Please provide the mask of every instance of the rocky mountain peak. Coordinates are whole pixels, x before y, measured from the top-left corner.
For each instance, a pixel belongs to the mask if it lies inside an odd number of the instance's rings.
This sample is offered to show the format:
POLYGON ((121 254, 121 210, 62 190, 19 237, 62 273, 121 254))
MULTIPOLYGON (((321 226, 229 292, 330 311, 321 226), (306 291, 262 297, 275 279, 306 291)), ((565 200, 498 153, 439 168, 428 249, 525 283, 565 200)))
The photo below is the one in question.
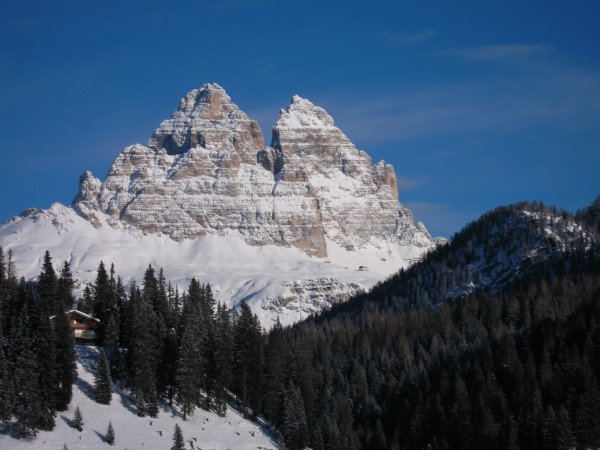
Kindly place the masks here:
POLYGON ((99 211, 99 200, 102 183, 99 179, 94 176, 91 171, 86 171, 81 176, 79 182, 79 189, 77 194, 73 201, 73 206, 79 215, 87 219, 96 227, 100 227, 100 222, 97 215, 99 211))
POLYGON ((285 144, 302 145, 305 147, 311 147, 315 150, 319 150, 319 143, 334 142, 338 145, 343 144, 352 144, 349 140, 339 128, 335 127, 333 118, 322 108, 315 105, 311 102, 297 95, 294 95, 288 108, 280 110, 279 118, 273 129, 272 142, 271 146, 276 149, 285 151, 285 144))
POLYGON ((208 149, 217 149, 232 148, 241 153, 248 151, 254 154, 264 146, 264 139, 258 123, 252 120, 234 104, 223 88, 214 83, 205 85, 188 93, 185 97, 180 100, 178 108, 170 119, 163 121, 147 143, 148 147, 156 150, 165 149, 168 154, 179 154, 184 153, 195 147, 202 147, 208 149))
POLYGON ((373 165, 369 155, 354 146, 325 110, 298 96, 294 96, 288 108, 282 111, 273 129, 272 147, 265 147, 260 127, 234 104, 223 88, 216 84, 206 84, 186 94, 171 118, 162 122, 145 146, 137 144, 127 148, 117 157, 103 183, 87 173, 82 176, 79 193, 72 206, 81 216, 95 223, 99 214, 107 214, 110 226, 130 225, 146 234, 164 234, 177 241, 208 235, 235 235, 253 246, 276 245, 296 248, 310 256, 328 257, 328 241, 349 250, 391 244, 424 250, 435 244, 423 226, 414 226, 412 213, 398 202, 397 182, 393 167, 383 162, 373 165))
POLYGON ((326 129, 334 126, 334 120, 324 109, 314 105, 313 103, 297 95, 293 95, 289 108, 280 110, 280 116, 276 126, 296 129, 308 127, 309 128, 326 129))
POLYGON ((185 116, 190 115, 194 117, 203 118, 209 120, 222 120, 227 118, 232 113, 241 113, 238 107, 232 103, 230 98, 222 87, 215 83, 208 83, 197 89, 190 91, 185 97, 181 99, 177 110, 173 116, 185 116))

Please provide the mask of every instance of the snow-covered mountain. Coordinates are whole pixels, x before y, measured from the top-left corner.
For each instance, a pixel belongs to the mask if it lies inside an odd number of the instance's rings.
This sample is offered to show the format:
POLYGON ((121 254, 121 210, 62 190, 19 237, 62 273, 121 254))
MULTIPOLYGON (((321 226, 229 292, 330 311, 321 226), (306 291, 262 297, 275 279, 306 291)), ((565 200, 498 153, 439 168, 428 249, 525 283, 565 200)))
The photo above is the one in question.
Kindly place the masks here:
POLYGON ((597 199, 587 210, 575 216, 567 212, 538 203, 523 202, 494 209, 468 225, 453 237, 448 244, 438 248, 409 269, 389 279, 381 288, 402 303, 421 304, 438 304, 447 300, 462 298, 477 291, 484 291, 494 295, 516 282, 539 278, 540 274, 552 272, 552 263, 557 260, 562 261, 567 254, 575 258, 566 267, 578 265, 577 256, 597 248, 600 242, 599 226, 595 222, 597 207, 600 203, 597 199))
POLYGON ((28 211, 0 226, 0 245, 6 250, 11 249, 19 271, 29 279, 38 275, 44 250, 48 249, 56 261, 68 260, 76 277, 82 282, 93 281, 98 262, 113 263, 125 282, 140 276, 148 263, 165 268, 167 278, 184 286, 193 275, 203 282, 210 282, 218 299, 232 305, 247 300, 266 326, 279 315, 283 323, 291 323, 366 288, 422 256, 436 244, 422 224, 414 225, 411 211, 399 204, 396 177, 392 166, 383 162, 373 165, 368 154, 356 148, 323 109, 295 95, 274 126, 271 146, 265 147, 260 126, 239 109, 219 85, 208 84, 185 95, 171 119, 163 121, 146 144, 127 147, 115 160, 103 182, 87 171, 81 178, 79 190, 71 207, 56 204, 44 211, 28 211))

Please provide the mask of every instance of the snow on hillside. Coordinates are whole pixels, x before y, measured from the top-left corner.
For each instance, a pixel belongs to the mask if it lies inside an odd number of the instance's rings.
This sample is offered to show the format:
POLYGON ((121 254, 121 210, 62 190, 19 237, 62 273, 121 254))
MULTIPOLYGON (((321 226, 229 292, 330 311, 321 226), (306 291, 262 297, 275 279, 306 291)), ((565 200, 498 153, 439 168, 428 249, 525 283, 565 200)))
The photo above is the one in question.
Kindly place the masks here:
POLYGON ((136 276, 139 282, 148 264, 165 269, 165 277, 183 290, 187 289, 190 279, 194 276, 203 283, 210 283, 216 299, 232 307, 243 301, 247 302, 266 328, 270 328, 278 316, 284 325, 293 323, 321 310, 336 301, 342 301, 361 290, 365 290, 420 256, 425 249, 374 241, 367 247, 350 252, 331 241, 327 242, 329 258, 325 259, 308 256, 297 249, 272 245, 259 247, 251 246, 235 236, 208 236, 177 242, 164 235, 144 235, 134 228, 124 227, 114 229, 107 222, 106 216, 99 216, 103 221, 102 227, 96 228, 72 209, 57 203, 47 210, 31 212, 0 225, 0 243, 5 253, 12 248, 17 273, 27 279, 36 278, 40 273, 44 251, 49 251, 57 268, 64 261, 68 261, 81 290, 85 283, 93 283, 100 260, 108 265, 115 263, 116 272, 127 286, 136 276))
POLYGON ((228 408, 226 417, 219 417, 216 413, 197 408, 193 416, 184 421, 178 413, 166 407, 162 408, 158 418, 138 417, 128 403, 126 397, 120 393, 113 393, 111 405, 99 405, 93 399, 94 365, 97 355, 97 349, 93 347, 78 346, 78 378, 73 390, 73 399, 67 411, 58 413, 56 419, 56 428, 51 432, 40 431, 34 440, 19 440, 5 434, 0 434, 0 449, 21 450, 52 449, 61 450, 66 443, 69 450, 104 450, 112 448, 134 450, 165 450, 171 448, 175 423, 181 427, 187 448, 194 449, 274 449, 278 447, 263 424, 258 424, 245 419, 232 409, 228 408), (74 411, 78 405, 82 414, 84 423, 81 433, 72 426, 74 411), (104 440, 109 421, 113 424, 116 439, 114 447, 110 447, 104 440))

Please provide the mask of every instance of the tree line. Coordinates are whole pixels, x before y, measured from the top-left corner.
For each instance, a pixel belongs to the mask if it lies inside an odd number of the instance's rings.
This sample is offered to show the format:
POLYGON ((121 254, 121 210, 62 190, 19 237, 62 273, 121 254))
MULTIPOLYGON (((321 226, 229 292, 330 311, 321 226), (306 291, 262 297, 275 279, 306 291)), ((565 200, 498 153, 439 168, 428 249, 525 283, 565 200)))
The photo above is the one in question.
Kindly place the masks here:
POLYGON ((72 332, 65 313, 74 307, 98 319, 97 340, 102 349, 98 365, 94 392, 97 402, 109 403, 113 382, 130 391, 130 400, 138 415, 157 417, 160 401, 180 407, 184 420, 200 406, 225 415, 227 398, 235 398, 248 416, 255 417, 259 413, 263 331, 256 315, 244 304, 234 311, 215 301, 210 285, 204 285, 194 278, 186 291, 180 292, 166 282, 162 268, 157 274, 152 266, 147 267, 140 286, 134 280, 127 293, 113 266, 107 271, 103 262, 99 263, 95 281, 76 302, 73 296, 73 282, 69 264, 65 262, 59 275, 55 273, 51 256, 46 252, 41 273, 34 283, 17 276, 10 252, 7 260, 0 248, 0 396, 1 420, 14 426, 20 436, 34 436, 38 430, 53 430, 56 413, 67 408, 72 396, 72 387, 76 377, 76 357, 72 332))

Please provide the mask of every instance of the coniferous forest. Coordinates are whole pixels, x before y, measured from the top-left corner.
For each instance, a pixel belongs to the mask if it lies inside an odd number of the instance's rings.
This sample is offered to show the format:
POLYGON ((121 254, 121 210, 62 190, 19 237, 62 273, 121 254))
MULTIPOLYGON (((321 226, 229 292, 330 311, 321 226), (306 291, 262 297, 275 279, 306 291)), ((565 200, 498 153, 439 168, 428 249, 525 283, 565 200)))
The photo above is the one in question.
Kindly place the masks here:
MULTIPOLYGON (((2 345, 0 349, 0 414, 22 436, 35 435, 36 431, 53 429, 55 413, 68 407, 76 375, 74 344, 64 312, 74 307, 99 319, 98 339, 103 349, 97 368, 95 392, 97 402, 109 402, 113 383, 127 390, 137 415, 157 416, 160 404, 177 405, 184 419, 198 408, 209 408, 224 415, 226 402, 236 402, 248 417, 262 416, 275 427, 287 449, 347 449, 543 449, 594 448, 600 445, 600 250, 592 238, 599 232, 597 206, 568 219, 580 224, 586 237, 572 242, 566 247, 542 241, 535 245, 547 249, 492 290, 483 287, 465 292, 455 288, 463 280, 473 280, 486 275, 472 272, 470 264, 480 245, 489 245, 487 233, 513 217, 509 207, 483 217, 420 262, 374 287, 371 291, 285 330, 278 322, 267 333, 245 303, 232 311, 214 300, 210 285, 192 279, 184 292, 168 283, 163 272, 150 267, 125 290, 114 268, 99 263, 95 281, 77 301, 73 296, 73 282, 68 263, 63 263, 57 273, 50 254, 45 254, 42 272, 35 283, 20 279, 9 254, 0 251, 0 312, 2 345), (453 298, 447 292, 463 292, 453 298)), ((537 232, 534 226, 497 244, 506 256, 509 248, 523 247, 537 232)), ((564 214, 534 204, 540 218, 564 214)), ((508 236, 516 227, 509 226, 504 233, 508 236)))

